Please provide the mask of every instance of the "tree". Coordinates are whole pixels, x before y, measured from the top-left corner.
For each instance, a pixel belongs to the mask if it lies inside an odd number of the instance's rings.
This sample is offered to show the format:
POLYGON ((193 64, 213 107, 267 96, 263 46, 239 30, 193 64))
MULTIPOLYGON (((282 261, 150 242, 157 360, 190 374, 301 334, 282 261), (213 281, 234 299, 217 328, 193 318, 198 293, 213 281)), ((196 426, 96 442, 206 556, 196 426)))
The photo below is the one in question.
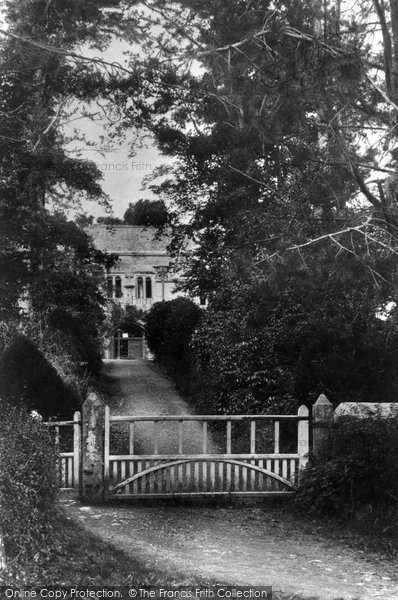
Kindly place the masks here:
POLYGON ((82 212, 75 216, 74 221, 78 227, 82 228, 83 229, 92 226, 94 222, 95 217, 93 215, 89 215, 86 213, 82 212))
POLYGON ((35 244, 38 239, 37 232, 44 215, 52 204, 65 201, 69 204, 80 197, 105 200, 99 182, 101 174, 94 164, 88 161, 70 158, 64 148, 65 137, 60 124, 68 120, 68 107, 74 98, 89 99, 107 91, 110 82, 94 70, 66 60, 62 52, 49 52, 40 45, 42 39, 51 39, 55 49, 61 45, 63 50, 70 49, 80 43, 103 43, 108 35, 99 33, 112 19, 101 10, 101 3, 68 1, 66 4, 57 0, 48 4, 37 1, 9 2, 6 7, 7 31, 3 32, 1 70, 3 74, 1 88, 2 95, 1 110, 4 117, 0 129, 0 168, 3 191, 1 204, 2 238, 0 260, 10 266, 2 272, 4 294, 2 300, 3 315, 17 315, 21 292, 41 269, 41 258, 35 244), (86 18, 91 19, 92 27, 86 25, 86 18), (29 36, 32 43, 24 42, 25 36, 29 36))
POLYGON ((132 225, 143 226, 164 227, 168 222, 169 218, 165 203, 161 200, 146 200, 142 199, 134 203, 129 203, 128 209, 125 211, 123 219, 125 224, 132 225))
POLYGON ((61 379, 55 370, 48 362, 44 356, 30 340, 23 336, 18 336, 0 358, 0 392, 2 400, 29 410, 36 410, 45 420, 51 417, 68 418, 74 411, 79 409, 78 399, 73 392, 61 379))
POLYGON ((117 12, 109 10, 109 2, 75 1, 10 0, 4 10, 8 28, 2 31, 0 69, 1 74, 0 181, 2 186, 0 248, 0 314, 5 324, 0 341, 2 350, 12 347, 17 327, 26 334, 69 384, 73 378, 84 395, 86 376, 81 377, 81 363, 85 362, 91 372, 98 370, 100 355, 98 328, 102 320, 104 300, 99 285, 108 259, 94 248, 88 236, 62 214, 63 209, 78 205, 81 198, 107 203, 100 184, 101 173, 91 161, 71 158, 65 147, 68 140, 62 125, 75 118, 76 102, 96 102, 96 98, 105 97, 110 101, 121 79, 110 72, 100 71, 97 65, 73 58, 74 48, 82 43, 103 48, 109 40, 118 20, 117 12))
POLYGON ((97 220, 98 225, 99 224, 112 225, 119 225, 124 224, 122 220, 116 217, 106 216, 102 217, 98 217, 97 220))
POLYGON ((169 301, 155 303, 151 308, 146 317, 146 335, 149 348, 155 353, 158 358, 170 359, 175 363, 182 360, 189 350, 189 345, 193 334, 201 319, 202 311, 196 304, 187 298, 180 297, 169 301))
POLYGON ((250 220, 250 230, 257 218, 256 236, 250 236, 245 247, 274 259, 278 252, 295 251, 303 244, 326 235, 338 252, 339 231, 354 227, 376 248, 385 243, 395 252, 394 222, 395 208, 391 177, 394 173, 394 108, 388 90, 393 88, 390 75, 393 71, 396 29, 394 18, 389 21, 387 8, 375 1, 366 3, 366 15, 353 13, 342 17, 339 3, 277 2, 277 9, 266 0, 256 0, 247 11, 239 2, 201 2, 182 0, 168 12, 157 0, 146 0, 147 19, 163 31, 152 44, 161 57, 156 64, 161 75, 153 76, 158 87, 157 116, 149 123, 162 151, 177 158, 177 165, 168 170, 175 175, 157 189, 175 205, 175 217, 181 221, 182 212, 185 232, 197 237, 198 247, 206 242, 205 254, 213 257, 212 239, 220 249, 220 238, 226 253, 240 245, 243 219, 250 220), (391 169, 380 165, 368 132, 380 132, 387 151, 392 151, 391 169), (384 63, 368 44, 377 23, 382 26, 385 50, 384 63), (377 77, 377 69, 384 69, 386 76, 386 93, 377 77), (187 66, 193 58, 202 67, 192 74, 187 66), (270 236, 264 236, 264 221, 273 219, 270 236), (362 206, 360 211, 351 209, 351 202, 360 199, 362 206), (367 182, 372 173, 378 181, 367 182), (273 241, 268 247, 263 238, 273 241))
POLYGON ((342 13, 339 2, 250 2, 250 9, 242 2, 183 0, 169 11, 160 2, 148 0, 144 3, 153 23, 164 29, 154 46, 159 53, 157 114, 150 124, 162 152, 176 158, 168 179, 156 188, 172 207, 176 245, 188 235, 196 242, 185 267, 182 289, 196 296, 206 293, 211 298, 207 314, 208 328, 199 333, 197 351, 204 365, 213 360, 206 382, 215 385, 214 399, 261 410, 261 401, 308 394, 309 388, 330 387, 333 374, 339 374, 337 355, 341 354, 345 372, 354 374, 352 385, 342 371, 331 388, 337 397, 339 389, 348 389, 353 398, 369 397, 363 384, 365 371, 372 390, 377 390, 379 366, 391 377, 391 390, 396 386, 388 352, 395 352, 395 323, 391 317, 384 324, 375 316, 382 305, 396 298, 397 211, 396 200, 396 106, 394 98, 398 27, 395 3, 366 2, 365 12, 342 13), (377 27, 382 29, 384 52, 382 57, 368 44, 377 27), (263 320, 249 327, 253 314, 266 310, 263 320), (234 376, 242 379, 235 399, 230 392, 236 391, 234 376), (381 363, 372 365, 370 357, 380 352, 381 363), (284 352, 274 337, 287 340, 284 352), (290 342, 296 336, 304 343, 300 348, 290 342), (272 303, 278 306, 280 319, 274 314, 272 303), (225 387, 217 387, 226 372, 225 387), (297 358, 304 373, 297 375, 297 358), (201 67, 189 70, 191 60, 201 67), (269 295, 271 302, 264 303, 262 295, 269 295))

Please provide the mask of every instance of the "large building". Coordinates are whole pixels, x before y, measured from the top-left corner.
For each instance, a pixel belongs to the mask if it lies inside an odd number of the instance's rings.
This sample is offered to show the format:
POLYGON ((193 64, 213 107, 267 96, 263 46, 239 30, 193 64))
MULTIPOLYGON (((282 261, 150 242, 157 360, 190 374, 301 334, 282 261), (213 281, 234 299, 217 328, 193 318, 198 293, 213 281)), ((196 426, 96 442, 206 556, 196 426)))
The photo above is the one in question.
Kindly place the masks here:
POLYGON ((172 299, 175 286, 175 280, 173 270, 174 262, 167 250, 170 239, 165 235, 159 236, 156 228, 150 227, 123 225, 94 225, 87 231, 92 237, 95 247, 104 252, 117 255, 118 259, 107 275, 107 295, 115 300, 124 307, 135 306, 140 309, 148 310, 154 302, 172 299))
MULTIPOLYGON (((130 306, 145 311, 149 310, 153 303, 174 298, 173 292, 175 287, 174 262, 167 250, 169 239, 167 235, 159 236, 157 229, 152 227, 121 225, 92 225, 88 230, 96 248, 104 252, 117 255, 118 259, 106 274, 106 284, 107 296, 114 301, 128 312, 130 306)), ((117 327, 110 338, 106 341, 105 358, 139 358, 147 355, 144 332, 138 326, 127 331, 117 327)))

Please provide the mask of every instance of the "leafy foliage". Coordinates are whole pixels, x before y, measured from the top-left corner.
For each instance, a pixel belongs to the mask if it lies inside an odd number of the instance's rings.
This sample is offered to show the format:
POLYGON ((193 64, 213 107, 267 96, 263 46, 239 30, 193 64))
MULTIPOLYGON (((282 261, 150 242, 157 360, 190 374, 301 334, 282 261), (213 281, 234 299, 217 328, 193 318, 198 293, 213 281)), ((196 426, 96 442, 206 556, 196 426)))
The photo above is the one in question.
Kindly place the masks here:
POLYGON ((148 345, 155 355, 163 364, 174 379, 181 392, 190 395, 192 388, 192 384, 195 380, 194 354, 191 345, 192 337, 203 316, 203 311, 193 302, 187 298, 180 297, 170 301, 155 303, 146 316, 146 333, 148 345))
POLYGON ((163 227, 169 222, 169 216, 165 205, 162 200, 147 200, 141 199, 134 203, 130 203, 124 214, 124 223, 129 225, 146 226, 163 227))
POLYGON ((70 351, 75 363, 87 370, 92 375, 98 374, 102 366, 101 355, 98 338, 98 333, 95 324, 90 324, 89 319, 85 322, 75 317, 71 312, 61 308, 56 308, 50 314, 48 320, 48 330, 46 333, 50 338, 52 333, 60 333, 65 346, 69 342, 70 351))
POLYGON ((286 407, 292 400, 310 402, 321 390, 331 395, 332 400, 393 398, 398 388, 394 365, 397 347, 397 331, 395 315, 382 322, 375 315, 396 297, 397 212, 395 179, 396 137, 390 118, 396 119, 397 80, 391 77, 397 32, 393 25, 393 3, 366 3, 366 18, 354 12, 350 16, 330 4, 282 1, 276 7, 266 0, 255 0, 248 11, 239 0, 204 1, 182 0, 168 13, 161 1, 147 0, 146 9, 162 31, 153 44, 152 63, 160 74, 150 71, 158 99, 148 111, 148 123, 161 151, 176 161, 156 191, 169 202, 174 230, 174 247, 181 247, 187 236, 194 242, 185 262, 180 288, 197 297, 208 296, 210 308, 194 342, 196 390, 206 389, 211 408, 218 410, 265 410, 274 406, 286 407), (384 65, 378 55, 373 56, 369 40, 377 22, 383 22, 384 65), (390 160, 388 168, 380 167, 378 149, 370 138, 379 131, 390 160), (374 68, 384 67, 385 79, 382 89, 374 68), (189 69, 193 58, 200 68, 189 69))
POLYGON ((304 472, 295 501, 298 509, 317 515, 333 515, 354 514, 366 509, 370 519, 379 519, 380 524, 388 530, 398 527, 398 461, 397 457, 398 443, 398 423, 396 419, 343 417, 336 424, 334 457, 329 460, 318 463, 313 461, 304 472))
POLYGON ((55 503, 58 491, 58 477, 57 473, 55 445, 47 428, 39 421, 29 416, 26 410, 11 406, 2 399, 0 405, 0 519, 4 533, 6 554, 13 559, 39 558, 41 554, 48 552, 51 546, 56 512, 55 503))
POLYGON ((84 198, 107 203, 100 184, 102 174, 94 163, 80 158, 72 158, 66 149, 69 139, 60 124, 66 123, 76 107, 71 106, 77 98, 80 102, 93 100, 112 86, 107 75, 98 71, 95 66, 65 59, 77 43, 101 46, 110 41, 110 33, 117 20, 115 12, 110 10, 109 3, 73 0, 44 3, 40 0, 10 1, 5 4, 3 15, 7 23, 1 39, 2 54, 0 68, 3 75, 1 83, 0 174, 2 183, 0 258, 0 313, 6 321, 18 321, 22 312, 21 299, 25 310, 24 331, 32 330, 41 319, 46 325, 49 313, 58 308, 66 310, 89 328, 97 327, 102 318, 102 297, 98 289, 99 278, 106 259, 92 247, 88 236, 62 214, 63 208, 78 204, 84 198))
POLYGON ((146 316, 146 331, 148 346, 159 358, 169 358, 176 362, 180 361, 188 351, 192 336, 201 319, 202 311, 196 304, 187 298, 180 297, 169 301, 155 303, 146 316))
POLYGON ((55 370, 48 362, 43 355, 32 342, 23 336, 18 336, 3 354, 0 359, 0 397, 16 406, 23 406, 29 410, 35 410, 46 419, 50 417, 69 418, 78 407, 77 399, 70 390, 60 378, 55 370))
POLYGON ((119 225, 123 224, 123 221, 116 217, 107 216, 103 217, 98 217, 97 219, 97 223, 100 224, 111 225, 109 226, 115 225, 119 225))
POLYGON ((269 274, 265 282, 241 272, 225 271, 221 290, 213 293, 201 325, 195 334, 192 346, 194 354, 195 371, 192 388, 196 401, 208 411, 227 412, 254 412, 291 411, 301 404, 311 405, 321 392, 325 392, 335 405, 342 401, 394 401, 398 390, 398 379, 395 365, 398 346, 398 333, 395 309, 383 321, 378 316, 379 292, 375 292, 371 279, 366 279, 350 257, 343 257, 336 264, 326 252, 325 256, 307 257, 306 268, 292 260, 269 274))

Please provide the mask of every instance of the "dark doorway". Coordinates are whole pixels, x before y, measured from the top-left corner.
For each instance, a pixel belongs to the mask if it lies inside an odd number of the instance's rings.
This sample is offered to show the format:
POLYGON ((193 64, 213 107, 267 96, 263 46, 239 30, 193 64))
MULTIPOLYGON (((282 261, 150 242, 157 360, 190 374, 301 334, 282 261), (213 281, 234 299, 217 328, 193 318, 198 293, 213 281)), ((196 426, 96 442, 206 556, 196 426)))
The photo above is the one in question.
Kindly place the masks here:
POLYGON ((115 331, 113 339, 113 354, 112 358, 121 359, 140 359, 144 357, 144 342, 143 328, 138 325, 136 326, 130 326, 127 328, 119 328, 115 331))

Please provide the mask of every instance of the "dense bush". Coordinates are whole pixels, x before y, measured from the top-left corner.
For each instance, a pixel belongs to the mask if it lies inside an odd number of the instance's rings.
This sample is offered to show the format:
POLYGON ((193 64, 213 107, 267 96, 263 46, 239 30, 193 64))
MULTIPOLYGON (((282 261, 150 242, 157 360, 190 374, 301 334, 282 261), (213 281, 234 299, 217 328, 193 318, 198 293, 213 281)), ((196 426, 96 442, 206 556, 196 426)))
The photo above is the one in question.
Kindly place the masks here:
POLYGON ((248 321, 248 312, 246 307, 233 307, 225 310, 208 310, 194 337, 193 344, 196 366, 193 394, 199 409, 213 413, 240 413, 289 412, 297 406, 292 397, 292 375, 286 367, 285 356, 275 347, 280 336, 280 325, 274 321, 271 328, 252 326, 248 321))
POLYGON ((228 283, 211 296, 202 321, 193 338, 193 364, 191 384, 191 395, 200 409, 213 412, 289 412, 301 404, 312 404, 320 393, 325 393, 334 405, 347 401, 394 401, 398 393, 398 372, 396 365, 398 350, 398 325, 396 311, 391 311, 385 320, 378 318, 379 307, 371 289, 364 289, 347 277, 347 281, 329 281, 323 270, 314 281, 304 273, 281 266, 274 277, 264 281, 250 279, 228 283), (325 293, 325 284, 331 288, 325 293))
POLYGON ((187 298, 180 297, 170 301, 163 302, 159 302, 153 305, 146 318, 146 332, 148 345, 158 358, 168 357, 175 361, 181 360, 188 351, 192 336, 201 319, 202 311, 196 304, 187 298))
POLYGON ((168 223, 169 219, 167 208, 162 200, 147 200, 141 199, 134 203, 129 203, 128 209, 124 212, 124 223, 129 225, 163 227, 168 223))
POLYGON ((47 428, 21 408, 13 407, 2 400, 0 406, 0 519, 3 531, 7 557, 33 558, 37 552, 45 552, 53 530, 55 511, 54 506, 58 491, 58 480, 54 444, 47 428))
POLYGON ((191 346, 192 337, 202 318, 203 311, 193 302, 187 298, 180 297, 173 300, 154 304, 146 318, 146 333, 148 346, 155 355, 166 367, 182 393, 190 393, 192 383, 195 379, 193 372, 194 361, 191 346))
POLYGON ((31 410, 35 410, 46 419, 50 417, 69 418, 79 406, 77 398, 61 379, 55 370, 48 362, 43 355, 32 342, 23 336, 18 336, 2 355, 0 359, 0 396, 14 405, 22 405, 31 410))
POLYGON ((304 472, 295 501, 296 505, 306 512, 318 515, 335 515, 342 516, 357 513, 364 509, 370 512, 388 527, 398 527, 398 419, 383 419, 379 417, 359 419, 354 417, 345 417, 337 420, 335 432, 334 455, 329 460, 320 462, 312 461, 304 472))
POLYGON ((48 321, 48 327, 49 333, 56 332, 60 333, 69 347, 73 359, 82 369, 86 370, 93 375, 98 375, 102 367, 101 353, 96 335, 96 330, 89 326, 70 312, 61 308, 57 308, 50 313, 48 321))

